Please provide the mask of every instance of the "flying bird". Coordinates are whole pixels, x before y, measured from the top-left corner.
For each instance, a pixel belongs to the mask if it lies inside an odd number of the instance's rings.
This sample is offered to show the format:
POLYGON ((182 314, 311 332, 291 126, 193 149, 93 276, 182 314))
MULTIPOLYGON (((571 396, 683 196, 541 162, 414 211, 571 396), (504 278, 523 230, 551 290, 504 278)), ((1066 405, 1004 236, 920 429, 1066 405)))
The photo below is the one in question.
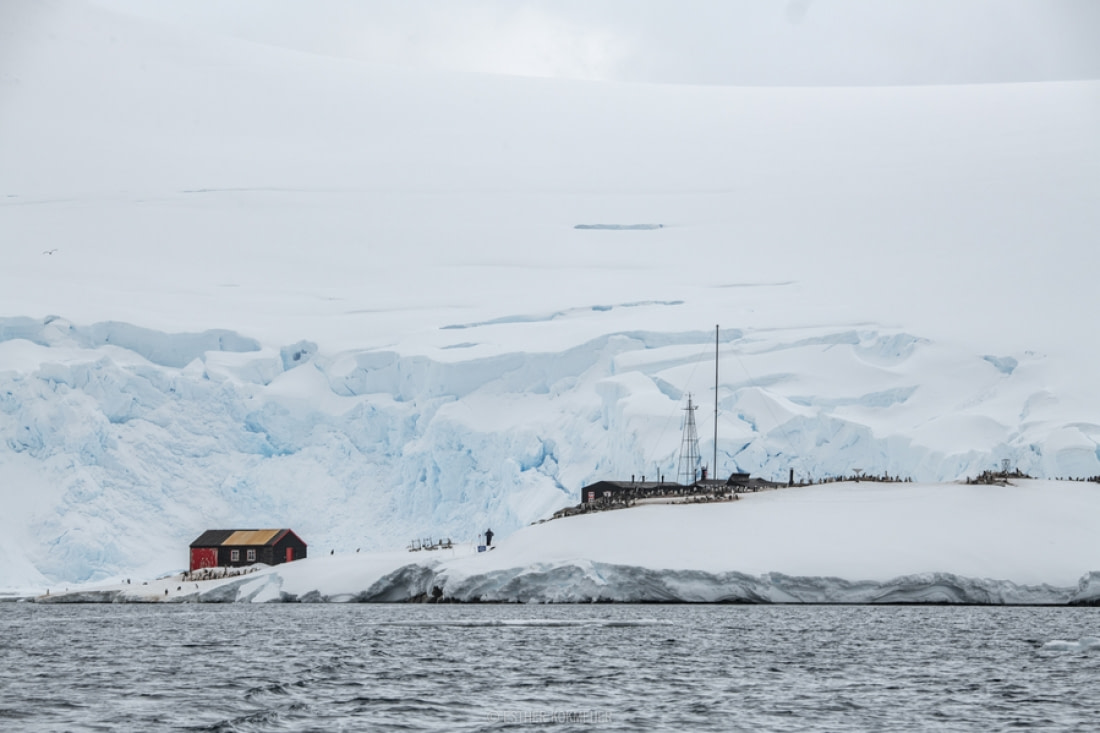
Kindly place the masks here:
POLYGON ((56 248, 52 248, 54 249, 45 250, 44 249, 43 254, 47 255, 51 255, 55 253, 55 252, 59 250, 56 248))

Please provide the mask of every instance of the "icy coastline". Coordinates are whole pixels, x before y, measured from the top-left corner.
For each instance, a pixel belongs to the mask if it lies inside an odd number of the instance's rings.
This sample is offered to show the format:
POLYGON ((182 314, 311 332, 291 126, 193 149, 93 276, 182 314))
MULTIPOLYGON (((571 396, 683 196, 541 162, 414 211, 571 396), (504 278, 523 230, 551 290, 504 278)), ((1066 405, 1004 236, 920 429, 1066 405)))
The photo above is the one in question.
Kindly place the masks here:
POLYGON ((1063 605, 1100 605, 1100 555, 1087 520, 1100 505, 1100 487, 1084 482, 1022 481, 1006 486, 846 483, 791 488, 744 496, 740 501, 718 504, 654 505, 543 522, 519 530, 485 553, 470 544, 433 552, 348 553, 324 555, 239 576, 194 582, 179 574, 140 584, 87 586, 37 597, 38 602, 410 602, 422 601, 556 603, 615 602, 1063 605))
POLYGON ((283 588, 296 587, 275 569, 256 577, 204 582, 201 588, 166 594, 158 590, 175 582, 194 586, 174 578, 135 588, 109 587, 81 589, 33 598, 37 603, 110 603, 189 602, 196 603, 325 602, 397 603, 434 601, 431 590, 438 588, 442 593, 437 602, 480 603, 584 603, 601 602, 634 603, 889 604, 1038 605, 1100 605, 1100 572, 1089 572, 1075 586, 1023 585, 1003 580, 971 578, 940 572, 904 576, 885 581, 851 581, 833 577, 793 577, 778 573, 753 576, 735 572, 720 573, 686 570, 665 570, 579 561, 542 567, 517 567, 452 580, 445 569, 417 563, 406 564, 356 591, 353 586, 314 588, 300 594, 283 588))

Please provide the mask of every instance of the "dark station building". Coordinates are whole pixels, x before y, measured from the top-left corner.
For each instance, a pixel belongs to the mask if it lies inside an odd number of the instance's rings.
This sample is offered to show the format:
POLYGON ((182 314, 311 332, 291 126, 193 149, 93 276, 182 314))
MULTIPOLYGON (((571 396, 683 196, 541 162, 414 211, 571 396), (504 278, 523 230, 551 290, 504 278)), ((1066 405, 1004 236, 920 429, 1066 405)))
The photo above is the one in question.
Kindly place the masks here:
POLYGON ((681 488, 679 484, 669 482, 639 481, 627 481, 603 480, 583 487, 581 491, 581 503, 588 503, 607 498, 615 498, 627 496, 636 497, 642 497, 670 492, 676 489, 681 488))
POLYGON ((670 482, 640 481, 624 481, 604 480, 585 486, 581 490, 581 503, 585 504, 605 499, 643 499, 649 497, 696 493, 702 491, 717 491, 722 490, 738 493, 782 486, 782 484, 752 477, 747 473, 733 472, 726 480, 702 478, 692 484, 684 485, 670 482))
POLYGON ((274 565, 306 558, 307 546, 291 529, 230 529, 226 530, 208 530, 190 544, 190 571, 213 567, 239 567, 260 563, 274 565))

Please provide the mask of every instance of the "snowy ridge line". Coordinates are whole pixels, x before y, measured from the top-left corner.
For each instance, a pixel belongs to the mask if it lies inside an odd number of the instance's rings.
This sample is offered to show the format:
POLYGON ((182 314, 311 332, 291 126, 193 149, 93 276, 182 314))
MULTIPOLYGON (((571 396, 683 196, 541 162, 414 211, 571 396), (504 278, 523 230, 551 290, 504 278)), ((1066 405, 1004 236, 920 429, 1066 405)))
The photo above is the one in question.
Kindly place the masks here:
POLYGON ((695 570, 663 570, 634 566, 578 561, 529 567, 518 567, 462 577, 449 575, 447 570, 411 563, 382 576, 362 590, 315 588, 299 593, 282 590, 284 580, 274 568, 255 578, 237 578, 184 594, 162 594, 159 586, 144 590, 125 588, 77 590, 33 598, 36 603, 136 603, 155 602, 192 603, 396 603, 423 602, 432 598, 434 588, 442 591, 439 602, 476 603, 706 603, 792 604, 1047 605, 1100 606, 1100 570, 1085 574, 1076 587, 1019 584, 1003 580, 963 577, 946 571, 907 575, 885 581, 852 581, 834 577, 797 577, 775 572, 757 576, 736 572, 713 573, 695 570))
POLYGON ((126 323, 112 321, 95 323, 88 326, 77 326, 57 316, 48 316, 42 320, 25 317, 0 318, 0 342, 21 339, 46 347, 67 345, 87 349, 94 349, 109 345, 129 350, 160 366, 181 368, 211 351, 238 352, 258 352, 261 348, 259 342, 229 330, 216 329, 195 333, 167 333, 126 323))

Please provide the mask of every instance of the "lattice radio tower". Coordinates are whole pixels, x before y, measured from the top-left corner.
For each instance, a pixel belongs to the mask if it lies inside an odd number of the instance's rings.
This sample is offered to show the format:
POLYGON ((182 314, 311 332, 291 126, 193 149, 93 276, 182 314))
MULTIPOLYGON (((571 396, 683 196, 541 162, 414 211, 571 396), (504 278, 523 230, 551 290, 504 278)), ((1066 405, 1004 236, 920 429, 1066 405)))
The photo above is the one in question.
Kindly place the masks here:
POLYGON ((690 485, 695 483, 698 477, 698 467, 700 462, 699 443, 694 414, 697 407, 693 404, 691 394, 689 393, 683 430, 677 475, 677 481, 682 485, 690 485))

